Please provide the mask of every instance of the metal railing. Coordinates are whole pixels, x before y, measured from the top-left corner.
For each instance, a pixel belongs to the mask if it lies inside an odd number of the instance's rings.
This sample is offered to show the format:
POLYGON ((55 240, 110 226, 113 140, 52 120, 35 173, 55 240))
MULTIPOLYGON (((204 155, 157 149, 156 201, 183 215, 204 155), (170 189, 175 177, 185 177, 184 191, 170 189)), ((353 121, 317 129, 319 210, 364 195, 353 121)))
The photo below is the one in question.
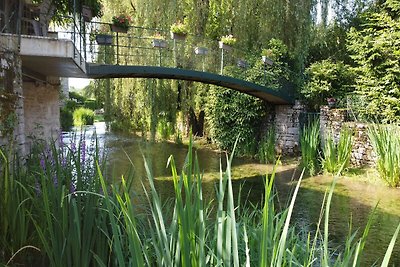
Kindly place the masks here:
MULTIPOLYGON (((72 15, 63 18, 70 23, 65 27, 52 28, 55 33, 48 32, 47 37, 53 37, 70 39, 75 47, 75 59, 79 59, 81 64, 88 63, 116 65, 157 66, 186 69, 225 75, 245 80, 256 81, 262 85, 271 85, 271 80, 275 79, 267 69, 279 68, 279 66, 263 64, 261 58, 257 59, 250 53, 241 49, 225 47, 221 48, 217 40, 213 40, 198 36, 188 35, 184 38, 171 38, 171 32, 162 29, 148 28, 137 26, 130 26, 125 32, 115 31, 112 24, 99 22, 85 22, 80 13, 74 11, 72 15)), ((41 25, 37 18, 42 14, 37 13, 31 15, 24 13, 19 20, 19 33, 43 36, 44 32, 40 30, 41 25)), ((286 80, 281 86, 277 85, 276 88, 285 87, 286 80)))

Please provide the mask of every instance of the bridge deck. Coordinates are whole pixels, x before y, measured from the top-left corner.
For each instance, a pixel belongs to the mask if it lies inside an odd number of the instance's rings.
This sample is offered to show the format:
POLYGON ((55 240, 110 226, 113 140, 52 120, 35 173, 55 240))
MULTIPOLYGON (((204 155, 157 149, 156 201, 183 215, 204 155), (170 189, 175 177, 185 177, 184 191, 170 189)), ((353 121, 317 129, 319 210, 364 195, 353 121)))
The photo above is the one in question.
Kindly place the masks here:
POLYGON ((192 70, 176 68, 149 66, 139 66, 95 64, 88 63, 86 67, 87 75, 88 78, 96 79, 101 78, 149 78, 172 79, 193 81, 216 85, 236 90, 259 98, 274 104, 292 104, 294 100, 289 91, 285 92, 275 90, 243 80, 217 74, 192 70))

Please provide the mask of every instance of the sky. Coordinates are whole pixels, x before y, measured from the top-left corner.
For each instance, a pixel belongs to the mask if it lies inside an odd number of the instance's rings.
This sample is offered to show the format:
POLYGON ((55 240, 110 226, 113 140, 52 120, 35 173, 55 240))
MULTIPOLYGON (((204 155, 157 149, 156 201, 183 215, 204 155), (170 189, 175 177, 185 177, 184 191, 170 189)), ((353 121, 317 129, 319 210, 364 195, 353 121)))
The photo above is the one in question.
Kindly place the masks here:
POLYGON ((90 83, 91 79, 75 78, 69 78, 69 87, 74 87, 78 89, 81 89, 88 85, 90 83))

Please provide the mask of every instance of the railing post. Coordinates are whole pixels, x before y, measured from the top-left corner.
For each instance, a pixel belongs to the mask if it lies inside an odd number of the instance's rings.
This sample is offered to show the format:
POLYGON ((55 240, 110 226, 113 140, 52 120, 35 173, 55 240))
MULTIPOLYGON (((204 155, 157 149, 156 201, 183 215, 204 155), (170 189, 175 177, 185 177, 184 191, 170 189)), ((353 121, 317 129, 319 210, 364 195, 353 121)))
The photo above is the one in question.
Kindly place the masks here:
POLYGON ((220 74, 223 75, 224 60, 224 50, 225 49, 221 48, 222 51, 221 56, 221 65, 220 74))
POLYGON ((117 65, 119 65, 119 34, 117 30, 116 34, 117 44, 117 51, 116 55, 117 65))

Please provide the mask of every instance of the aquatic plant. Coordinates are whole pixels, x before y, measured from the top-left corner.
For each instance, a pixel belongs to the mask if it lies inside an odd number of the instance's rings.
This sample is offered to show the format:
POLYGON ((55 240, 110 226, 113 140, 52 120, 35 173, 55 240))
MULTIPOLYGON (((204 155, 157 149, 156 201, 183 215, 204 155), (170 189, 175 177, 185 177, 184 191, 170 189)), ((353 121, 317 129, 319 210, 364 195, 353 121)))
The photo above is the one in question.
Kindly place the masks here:
MULTIPOLYGON (((97 149, 82 151, 86 144, 78 143, 74 148, 44 147, 28 159, 28 169, 14 177, 23 195, 15 205, 19 207, 31 202, 30 209, 22 211, 17 220, 27 219, 27 234, 32 237, 21 244, 22 251, 13 251, 13 255, 3 253, 7 248, 1 243, 0 263, 14 264, 21 263, 18 258, 19 253, 26 253, 23 259, 27 265, 70 266, 231 266, 265 266, 361 266, 362 253, 371 224, 371 215, 363 234, 359 239, 352 233, 347 239, 343 250, 336 250, 330 246, 328 239, 329 227, 329 210, 335 185, 335 181, 324 199, 320 220, 314 233, 301 234, 290 223, 293 210, 303 174, 297 183, 289 205, 279 211, 275 206, 276 193, 274 189, 275 171, 265 177, 264 203, 262 209, 251 206, 237 206, 234 200, 231 171, 232 156, 228 159, 225 173, 221 169, 217 189, 215 212, 211 214, 208 203, 203 200, 202 183, 203 176, 191 143, 182 172, 178 174, 172 155, 168 161, 171 171, 175 195, 172 201, 163 201, 156 188, 156 181, 145 159, 148 182, 143 184, 149 207, 137 206, 133 197, 132 184, 133 175, 129 173, 118 181, 103 176, 104 170, 100 163, 100 156, 97 149), (35 194, 34 181, 37 177, 40 191, 35 194), (21 187, 24 177, 31 179, 27 186, 21 187), (40 249, 40 254, 30 248, 40 249), (82 161, 83 153, 87 160, 82 161), (323 234, 320 228, 323 221, 323 234)), ((382 266, 387 266, 399 231, 399 225, 389 245, 382 266)), ((11 232, 20 230, 10 228, 2 240, 9 242, 11 232)), ((1 216, 0 223, 12 218, 9 212, 6 219, 1 216)), ((8 162, 7 157, 2 153, 2 162, 8 162)), ((1 184, 6 180, 2 171, 1 184)), ((2 207, 5 198, 1 195, 2 207)))
POLYGON ((276 159, 275 145, 276 141, 276 133, 274 128, 270 127, 266 132, 261 139, 259 147, 258 155, 260 160, 260 162, 269 163, 275 163, 276 159))
POLYGON ((304 126, 301 132, 300 136, 301 158, 301 166, 306 169, 307 172, 311 175, 315 175, 319 170, 319 163, 318 159, 320 140, 320 129, 318 120, 314 120, 309 122, 304 126))
POLYGON ((400 186, 400 132, 398 127, 393 125, 382 125, 372 124, 368 129, 368 135, 370 139, 375 153, 377 157, 377 168, 381 178, 391 187, 396 187, 400 186))
POLYGON ((344 128, 340 133, 339 139, 337 143, 334 140, 331 134, 328 133, 324 141, 323 149, 322 166, 325 171, 329 173, 332 173, 340 175, 340 171, 347 168, 350 162, 351 153, 352 149, 352 132, 350 129, 344 128))

